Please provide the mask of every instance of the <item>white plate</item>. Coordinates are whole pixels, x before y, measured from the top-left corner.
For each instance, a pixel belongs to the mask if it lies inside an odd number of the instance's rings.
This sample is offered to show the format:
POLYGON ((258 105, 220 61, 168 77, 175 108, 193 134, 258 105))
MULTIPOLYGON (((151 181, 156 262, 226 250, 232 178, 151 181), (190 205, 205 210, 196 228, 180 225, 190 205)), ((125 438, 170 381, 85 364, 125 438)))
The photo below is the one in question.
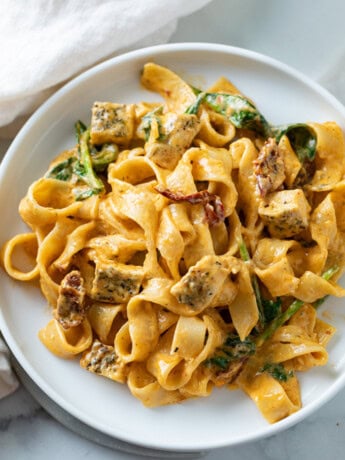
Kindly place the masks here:
MULTIPOLYGON (((153 409, 144 408, 139 401, 132 397, 126 387, 87 372, 79 367, 78 361, 66 361, 53 356, 39 341, 36 332, 50 320, 50 311, 37 288, 11 280, 1 270, 0 281, 0 298, 1 305, 0 326, 6 340, 19 363, 36 384, 58 405, 84 423, 111 436, 147 447, 171 450, 199 450, 237 444, 273 434, 300 421, 335 395, 345 382, 345 363, 343 353, 345 346, 345 319, 342 308, 343 301, 330 300, 321 308, 331 313, 331 323, 336 325, 339 332, 329 347, 330 359, 326 367, 312 370, 300 376, 303 406, 299 412, 274 425, 269 425, 263 418, 252 401, 240 391, 231 392, 225 389, 216 390, 209 398, 189 400, 181 404, 153 409)), ((62 150, 74 144, 73 124, 77 120, 89 120, 90 108, 95 100, 111 100, 121 102, 134 102, 142 100, 157 100, 158 96, 144 90, 139 83, 140 71, 144 63, 151 60, 171 68, 196 86, 206 87, 222 75, 227 76, 247 95, 254 100, 260 110, 270 122, 276 124, 292 122, 335 120, 345 129, 345 109, 331 95, 301 74, 274 60, 252 52, 221 45, 199 44, 173 44, 143 49, 113 59, 96 67, 80 76, 60 90, 34 114, 16 138, 2 163, 0 173, 0 200, 2 219, 0 243, 25 229, 18 216, 17 208, 29 185, 44 173, 50 160, 62 150)))

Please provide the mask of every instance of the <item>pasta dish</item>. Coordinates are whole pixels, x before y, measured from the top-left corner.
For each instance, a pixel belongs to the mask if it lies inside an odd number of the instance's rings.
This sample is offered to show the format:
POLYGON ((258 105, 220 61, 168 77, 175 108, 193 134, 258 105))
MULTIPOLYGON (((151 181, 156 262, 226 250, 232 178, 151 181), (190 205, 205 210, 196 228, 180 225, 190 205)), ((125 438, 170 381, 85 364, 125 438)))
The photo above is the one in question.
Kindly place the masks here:
POLYGON ((172 71, 155 63, 146 63, 141 74, 141 82, 146 89, 158 93, 157 102, 93 102, 89 123, 76 122, 76 145, 58 155, 49 166, 46 174, 31 185, 19 206, 20 216, 30 229, 28 233, 16 235, 4 244, 1 253, 2 266, 13 279, 29 282, 37 281, 52 313, 51 321, 39 332, 40 341, 54 354, 65 359, 78 358, 83 369, 128 386, 131 393, 148 407, 177 403, 190 398, 208 396, 214 388, 223 386, 244 391, 255 403, 268 422, 274 423, 297 411, 302 405, 298 373, 328 363, 327 345, 336 328, 317 317, 317 309, 327 296, 344 297, 345 291, 337 282, 345 267, 345 141, 340 127, 334 122, 310 122, 276 126, 269 123, 253 102, 223 76, 205 91, 192 87, 172 71), (29 270, 18 258, 18 252, 32 259, 29 270))

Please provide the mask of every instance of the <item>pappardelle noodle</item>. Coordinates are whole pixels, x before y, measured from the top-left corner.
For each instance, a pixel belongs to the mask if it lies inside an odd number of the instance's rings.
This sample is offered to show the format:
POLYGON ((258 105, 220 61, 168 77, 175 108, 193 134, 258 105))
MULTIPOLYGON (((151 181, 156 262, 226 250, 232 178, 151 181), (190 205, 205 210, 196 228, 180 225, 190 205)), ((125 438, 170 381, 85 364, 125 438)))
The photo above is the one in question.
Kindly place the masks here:
POLYGON ((343 297, 345 290, 336 283, 345 266, 345 145, 342 131, 335 122, 306 123, 278 126, 269 123, 251 100, 223 76, 206 91, 192 87, 169 69, 153 63, 146 63, 140 79, 146 89, 159 93, 158 103, 94 102, 89 123, 76 122, 77 145, 60 154, 50 165, 46 174, 31 185, 19 206, 20 215, 32 231, 14 236, 2 248, 2 263, 8 274, 17 280, 28 281, 39 280, 41 289, 52 310, 52 319, 39 333, 40 340, 52 353, 63 358, 78 358, 82 367, 89 371, 127 385, 132 394, 149 407, 179 402, 192 397, 208 396, 214 387, 227 386, 243 390, 255 403, 265 418, 272 423, 290 415, 302 407, 297 373, 328 362, 326 346, 336 329, 317 317, 317 306, 329 295, 343 297), (17 251, 26 251, 35 260, 29 272, 14 261, 17 251))

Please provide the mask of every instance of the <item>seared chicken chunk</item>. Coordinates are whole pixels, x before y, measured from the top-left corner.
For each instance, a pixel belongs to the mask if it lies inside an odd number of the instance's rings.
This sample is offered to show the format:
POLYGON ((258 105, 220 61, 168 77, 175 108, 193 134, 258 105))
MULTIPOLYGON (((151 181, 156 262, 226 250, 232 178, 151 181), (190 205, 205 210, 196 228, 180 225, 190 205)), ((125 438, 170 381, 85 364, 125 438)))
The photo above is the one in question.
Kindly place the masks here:
POLYGON ((256 179, 257 186, 260 196, 264 197, 270 192, 277 190, 283 183, 285 179, 285 170, 284 159, 274 138, 269 138, 260 150, 257 160, 254 161, 254 172, 256 179))
POLYGON ((92 345, 91 349, 83 353, 83 355, 80 361, 81 366, 89 371, 120 382, 125 382, 122 366, 118 361, 117 357, 115 353, 114 347, 103 344, 99 340, 95 340, 92 345))
POLYGON ((73 270, 65 276, 61 283, 59 290, 59 294, 57 302, 57 307, 55 311, 55 317, 62 327, 66 329, 78 326, 83 320, 85 316, 85 307, 84 305, 85 291, 83 278, 78 270, 73 270))
POLYGON ((271 236, 279 238, 288 238, 299 233, 303 230, 307 228, 309 222, 310 206, 302 190, 300 189, 296 189, 294 190, 287 190, 270 193, 259 205, 259 214, 264 222, 267 224, 271 236))
POLYGON ((208 255, 201 258, 194 266, 190 267, 188 271, 171 289, 171 294, 175 296, 179 302, 190 306, 197 311, 202 310, 210 305, 214 299, 219 293, 231 272, 238 272, 240 268, 238 263, 233 258, 233 264, 227 259, 220 256, 208 255))
POLYGON ((132 137, 134 129, 134 104, 122 104, 106 102, 95 102, 92 109, 92 113, 90 134, 91 142, 95 144, 113 143, 126 144, 132 137))
POLYGON ((162 127, 165 139, 161 141, 154 136, 150 136, 149 141, 145 144, 145 149, 148 157, 152 159, 158 166, 169 169, 173 169, 180 159, 185 150, 189 147, 200 128, 200 123, 198 119, 195 115, 185 114, 176 115, 174 114, 167 114, 162 117, 162 127))
POLYGON ((171 131, 169 128, 168 142, 171 146, 177 149, 181 153, 185 151, 191 144, 194 138, 198 132, 200 128, 200 123, 196 115, 188 114, 179 114, 176 118, 172 123, 171 121, 172 127, 171 131))
POLYGON ((119 303, 128 302, 130 298, 138 293, 144 276, 143 267, 132 265, 127 265, 122 263, 99 261, 96 265, 95 275, 92 286, 91 293, 91 298, 104 302, 119 303))

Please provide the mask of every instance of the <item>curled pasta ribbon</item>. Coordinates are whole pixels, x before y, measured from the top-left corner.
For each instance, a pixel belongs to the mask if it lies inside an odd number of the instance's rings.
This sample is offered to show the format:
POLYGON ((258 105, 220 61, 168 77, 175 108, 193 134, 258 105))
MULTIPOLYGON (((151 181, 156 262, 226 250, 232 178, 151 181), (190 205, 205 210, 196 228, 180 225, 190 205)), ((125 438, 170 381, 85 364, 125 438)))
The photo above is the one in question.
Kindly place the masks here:
POLYGON ((224 212, 225 216, 229 216, 234 210, 237 200, 237 192, 231 177, 232 164, 231 158, 225 149, 213 149, 206 146, 202 148, 190 148, 184 154, 173 172, 167 178, 167 185, 170 190, 187 195, 197 192, 195 182, 209 182, 209 192, 217 194, 221 199, 224 206, 224 212))
POLYGON ((243 95, 239 88, 236 87, 230 80, 223 76, 221 76, 209 87, 207 91, 210 92, 216 93, 218 92, 222 93, 226 93, 238 95, 243 95))
POLYGON ((150 356, 147 361, 147 368, 163 388, 171 391, 182 388, 190 381, 193 373, 197 368, 215 349, 221 343, 223 336, 212 319, 208 315, 204 315, 203 318, 190 318, 180 317, 175 327, 171 328, 160 340, 155 350, 150 356))
POLYGON ((87 311, 87 317, 92 328, 95 332, 102 343, 110 345, 114 345, 114 339, 119 330, 125 322, 124 313, 124 305, 107 304, 100 302, 94 302, 87 311))
POLYGON ((201 139, 206 142, 206 143, 216 147, 222 147, 233 139, 235 135, 236 131, 235 127, 223 116, 214 112, 210 112, 206 110, 202 110, 200 117, 201 124, 198 136, 201 139))
POLYGON ((248 364, 237 380, 238 386, 250 396, 257 406, 260 411, 269 423, 274 423, 292 414, 301 408, 301 402, 299 396, 299 386, 296 377, 291 377, 287 383, 280 383, 270 375, 266 373, 258 373, 258 369, 252 369, 248 364))
POLYGON ((315 131, 317 135, 317 155, 315 160, 316 164, 316 171, 308 188, 314 191, 327 191, 332 190, 337 183, 342 179, 345 171, 345 143, 343 134, 341 128, 334 122, 327 122, 322 124, 316 123, 311 123, 310 125, 315 131))
POLYGON ((294 294, 296 298, 300 299, 306 302, 310 302, 311 303, 328 295, 331 295, 337 297, 343 297, 345 294, 345 289, 334 283, 327 281, 320 276, 316 275, 312 272, 306 271, 299 280, 299 284, 297 289, 294 294))
POLYGON ((157 248, 164 259, 168 268, 174 279, 180 279, 179 267, 179 263, 184 251, 185 244, 183 238, 173 217, 170 209, 166 206, 161 213, 157 235, 157 248))
MULTIPOLYGON (((123 222, 127 222, 129 229, 133 228, 137 230, 137 234, 140 239, 145 239, 146 243, 147 255, 145 261, 145 270, 148 275, 155 276, 161 276, 162 272, 157 261, 156 240, 156 234, 158 226, 158 213, 154 202, 151 197, 129 184, 124 183, 116 179, 112 183, 114 197, 112 198, 111 203, 113 211, 123 222), (131 202, 131 206, 127 205, 131 202)), ((134 233, 130 229, 127 234, 130 239, 134 239, 134 233)))
POLYGON ((255 272, 268 289, 272 296, 278 296, 291 294, 296 290, 299 284, 299 280, 295 275, 288 256, 288 251, 298 244, 292 240, 283 240, 272 238, 263 238, 258 243, 253 259, 256 265, 255 272))
MULTIPOLYGON (((325 352, 325 347, 335 332, 335 328, 317 318, 315 308, 308 304, 305 304, 290 320, 288 324, 295 327, 302 329, 304 334, 308 336, 310 340, 322 347, 322 348, 304 354, 296 355, 289 361, 289 365, 295 370, 301 371, 305 371, 315 366, 323 365, 327 363, 327 355, 325 352)), ((286 338, 282 336, 282 341, 286 338)))
POLYGON ((144 363, 132 363, 129 371, 127 384, 132 394, 142 402, 147 407, 155 407, 163 405, 176 403, 186 398, 177 390, 173 391, 169 391, 163 388, 153 376, 148 372, 144 363))
POLYGON ((55 223, 58 216, 75 215, 78 209, 82 206, 82 202, 76 202, 73 193, 73 187, 70 183, 53 179, 41 178, 29 187, 27 195, 21 202, 19 208, 20 216, 33 228, 55 223))
POLYGON ((53 319, 43 328, 39 332, 39 337, 42 342, 50 351, 56 355, 66 359, 73 358, 78 354, 84 351, 90 347, 92 343, 92 330, 89 322, 86 318, 79 326, 67 329, 64 329, 57 320, 53 319))
POLYGON ((343 180, 336 184, 336 185, 330 194, 331 199, 334 207, 338 229, 341 233, 345 232, 345 216, 344 218, 345 205, 343 199, 342 199, 344 195, 345 191, 345 181, 343 180))
POLYGON ((181 395, 183 395, 187 398, 192 396, 193 397, 205 397, 209 396, 212 391, 214 387, 213 381, 211 380, 212 376, 210 370, 205 366, 199 365, 192 374, 190 379, 184 386, 179 389, 181 395))
POLYGON ((290 324, 282 327, 276 332, 272 339, 264 348, 261 354, 266 354, 272 362, 285 362, 302 357, 308 356, 308 359, 313 361, 312 366, 321 366, 326 364, 328 359, 328 354, 325 348, 317 342, 317 338, 312 339, 301 327, 290 324))
POLYGON ((115 349, 117 354, 123 362, 142 361, 146 359, 157 343, 159 338, 159 331, 156 311, 151 302, 144 301, 139 296, 135 296, 129 301, 127 309, 128 320, 121 328, 115 338, 115 349))
POLYGON ((333 327, 317 319, 315 309, 310 305, 306 304, 292 317, 288 324, 278 329, 272 337, 258 351, 255 356, 250 357, 246 365, 236 381, 239 387, 243 389, 255 402, 262 413, 269 422, 273 423, 291 414, 301 407, 300 394, 297 379, 292 373, 286 380, 278 380, 264 370, 265 363, 284 364, 285 368, 290 372, 294 370, 305 371, 312 367, 325 365, 329 359, 325 346, 335 331, 333 327))
POLYGON ((152 180, 156 180, 161 183, 164 179, 166 174, 163 169, 159 168, 154 162, 142 156, 135 156, 118 163, 114 163, 109 166, 108 176, 108 180, 110 184, 116 179, 135 185, 152 180))
POLYGON ((328 253, 326 246, 326 240, 329 239, 326 221, 324 233, 321 233, 321 229, 313 227, 313 234, 322 246, 321 253, 318 246, 311 248, 303 248, 297 241, 263 238, 258 244, 253 259, 256 265, 255 272, 267 288, 272 296, 282 296, 292 294, 297 298, 306 302, 313 302, 327 295, 333 295, 337 297, 344 296, 345 290, 331 282, 324 279, 319 275, 313 272, 320 273, 325 263, 325 257, 328 253), (322 254, 324 250, 326 254, 322 254))
POLYGON ((122 217, 119 212, 116 202, 112 196, 108 196, 100 203, 99 212, 99 219, 100 227, 106 232, 110 234, 117 233, 128 239, 144 239, 144 233, 143 229, 130 220, 122 217))
POLYGON ((24 247, 29 245, 31 247, 37 252, 36 245, 37 247, 37 237, 35 233, 30 233, 26 234, 19 234, 14 237, 7 242, 2 249, 1 253, 1 257, 5 269, 8 274, 15 279, 22 281, 30 281, 38 277, 39 273, 39 267, 36 262, 35 265, 29 272, 25 272, 16 268, 13 264, 13 257, 15 249, 20 246, 24 247))
POLYGON ((37 262, 40 274, 40 282, 41 288, 50 305, 55 307, 57 303, 59 285, 58 281, 60 274, 56 272, 56 268, 53 264, 65 250, 69 235, 79 227, 79 221, 72 219, 72 220, 62 216, 57 221, 53 228, 40 245, 37 256, 37 262))
POLYGON ((258 152, 253 142, 249 138, 245 138, 234 141, 230 145, 229 151, 233 162, 233 168, 238 170, 238 175, 236 184, 236 189, 241 191, 238 200, 238 204, 244 215, 246 228, 250 230, 254 229, 258 219, 258 197, 256 193, 256 181, 254 180, 253 167, 254 169, 253 162, 258 157, 258 152))
POLYGON ((113 260, 116 255, 116 257, 118 262, 123 263, 128 263, 135 254, 146 251, 145 239, 140 239, 134 240, 125 238, 120 235, 107 235, 105 236, 97 236, 92 238, 86 243, 85 247, 89 248, 92 253, 95 260, 113 260))
POLYGON ((65 246, 59 257, 55 260, 53 264, 57 269, 62 271, 67 269, 71 262, 73 256, 86 246, 90 238, 90 234, 95 227, 95 223, 96 222, 92 221, 85 224, 80 225, 71 231, 67 236, 65 246))
POLYGON ((240 271, 238 275, 238 291, 236 296, 229 306, 229 310, 232 318, 233 324, 239 335, 242 341, 246 338, 257 323, 258 322, 259 314, 254 292, 252 286, 251 277, 247 266, 243 263, 240 271))
MULTIPOLYGON (((209 193, 213 193, 220 197, 224 210, 224 217, 230 216, 236 206, 237 198, 237 192, 231 178, 231 159, 226 150, 221 149, 217 150, 204 146, 200 148, 191 148, 185 152, 175 169, 167 178, 166 185, 171 191, 188 195, 197 193, 196 182, 207 182, 209 193)), ((214 253, 224 253, 228 246, 228 235, 223 226, 212 229, 205 220, 205 211, 202 204, 192 205, 188 203, 171 203, 169 207, 174 222, 182 237, 185 246, 183 257, 187 267, 194 265, 202 256, 214 253), (222 231, 222 240, 214 244, 214 240, 222 231)))
POLYGON ((290 142, 287 136, 283 135, 279 142, 279 150, 284 158, 285 174, 285 181, 288 186, 292 187, 300 171, 302 166, 291 146, 290 142))
POLYGON ((189 106, 192 105, 196 98, 192 89, 186 82, 173 72, 166 68, 153 63, 147 63, 144 67, 141 77, 141 83, 148 89, 159 93, 166 101, 167 106, 170 111, 178 113, 184 113, 189 106))
MULTIPOLYGON (((335 252, 339 253, 336 247, 339 242, 340 236, 338 229, 337 221, 340 216, 336 214, 336 210, 334 205, 334 201, 332 198, 333 192, 330 192, 324 199, 314 210, 311 216, 310 230, 312 237, 317 243, 318 256, 320 269, 317 271, 321 271, 324 266, 329 255, 329 251, 334 248, 335 252)), ((330 262, 341 263, 341 260, 330 260, 330 262)))

